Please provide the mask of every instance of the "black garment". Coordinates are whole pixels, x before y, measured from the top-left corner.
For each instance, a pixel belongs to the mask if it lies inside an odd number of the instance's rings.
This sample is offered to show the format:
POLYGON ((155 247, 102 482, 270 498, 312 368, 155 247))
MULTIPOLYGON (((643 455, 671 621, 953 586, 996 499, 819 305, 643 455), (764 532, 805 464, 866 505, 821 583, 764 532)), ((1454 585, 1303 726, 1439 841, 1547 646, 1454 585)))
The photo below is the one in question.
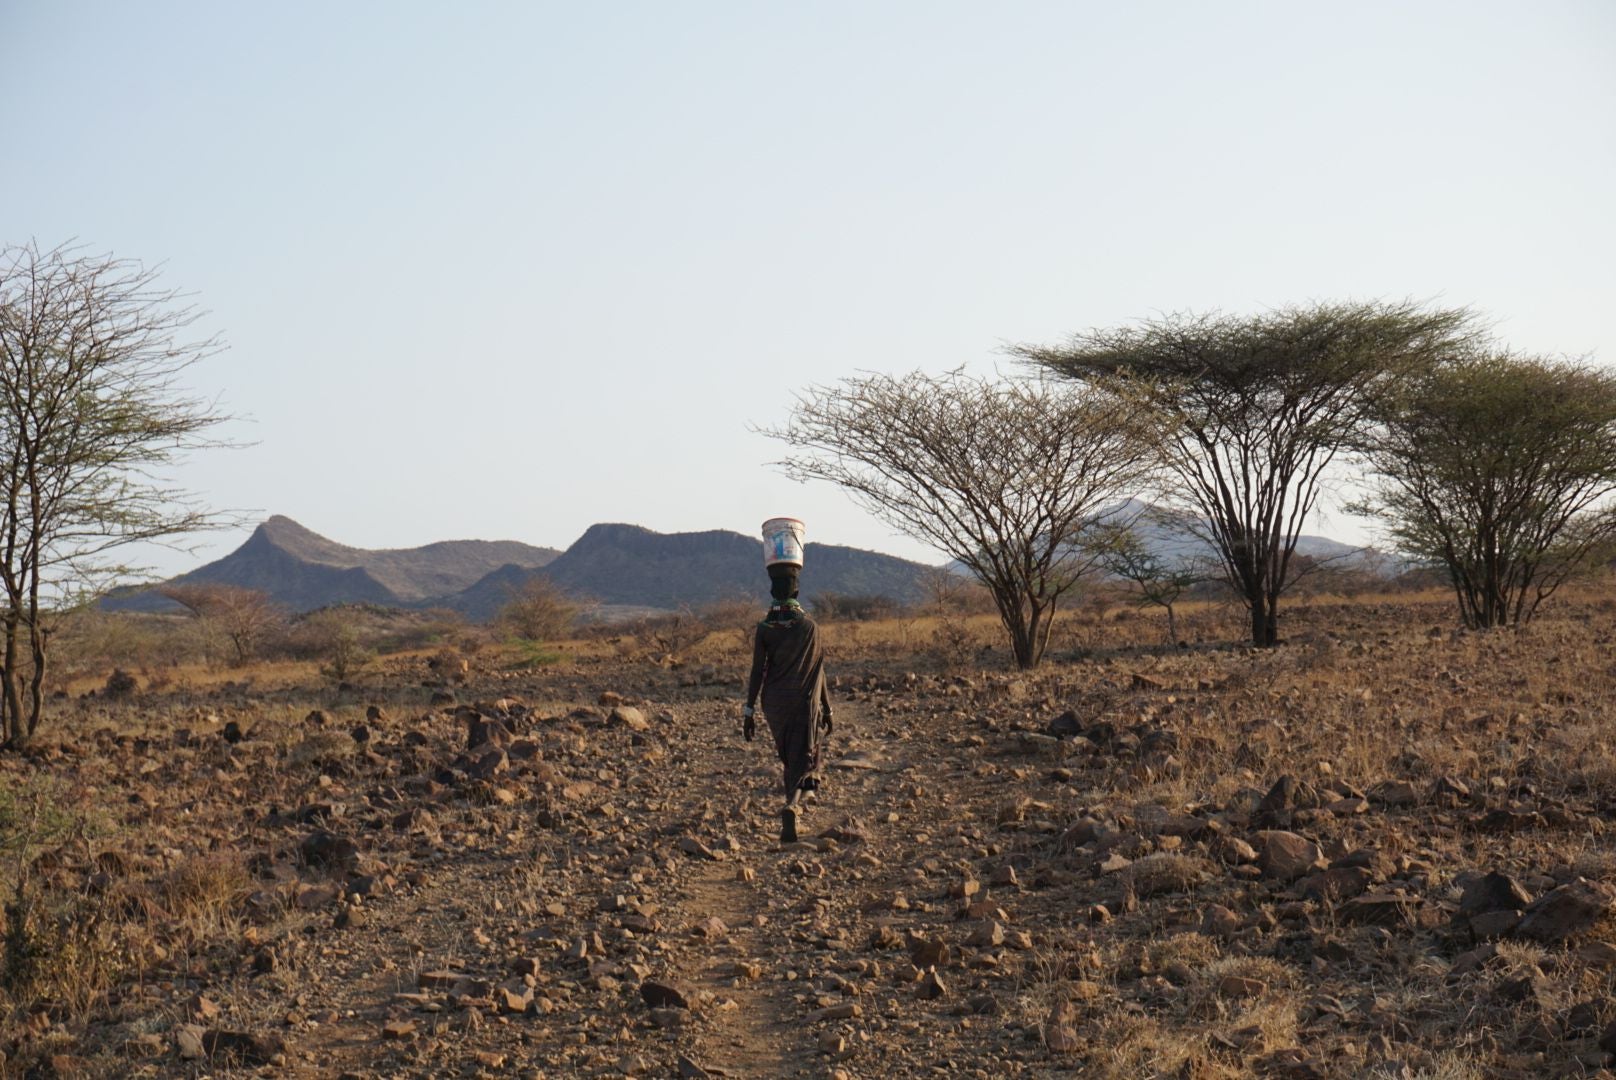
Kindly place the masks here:
POLYGON ((801 568, 795 564, 785 563, 776 563, 768 566, 767 570, 771 584, 771 597, 777 604, 798 597, 798 582, 801 568))
POLYGON ((785 617, 776 622, 774 611, 755 631, 753 660, 747 695, 747 705, 756 705, 761 690, 762 707, 784 770, 784 793, 789 800, 819 768, 824 738, 831 713, 824 673, 824 657, 814 621, 799 610, 782 613, 785 617))

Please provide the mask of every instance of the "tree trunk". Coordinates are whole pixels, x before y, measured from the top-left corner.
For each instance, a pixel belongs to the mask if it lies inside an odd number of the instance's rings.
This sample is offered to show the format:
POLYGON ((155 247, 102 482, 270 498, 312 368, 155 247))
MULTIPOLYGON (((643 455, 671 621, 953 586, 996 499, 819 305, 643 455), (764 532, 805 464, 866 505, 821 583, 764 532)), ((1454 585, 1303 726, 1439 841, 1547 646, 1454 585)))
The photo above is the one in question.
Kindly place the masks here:
POLYGON ((47 635, 39 624, 37 611, 30 626, 30 645, 33 667, 29 683, 29 696, 26 730, 29 740, 35 734, 42 715, 45 698, 44 690, 47 673, 47 635))
POLYGON ((14 611, 4 618, 4 655, 0 665, 0 705, 3 709, 5 721, 5 745, 12 749, 22 749, 27 741, 27 732, 23 723, 23 714, 18 671, 18 619, 14 611))
POLYGON ((1024 670, 1032 668, 1036 665, 1035 647, 1036 631, 1034 627, 1030 626, 1024 616, 1019 613, 1009 628, 1013 655, 1017 667, 1024 670))
POLYGON ((1276 604, 1261 591, 1248 598, 1251 617, 1251 640, 1253 645, 1260 648, 1268 648, 1276 646, 1278 641, 1276 604))
POLYGON ((1170 603, 1164 605, 1166 610, 1168 625, 1168 642, 1170 646, 1176 646, 1178 642, 1178 636, 1176 630, 1176 623, 1174 605, 1170 603))

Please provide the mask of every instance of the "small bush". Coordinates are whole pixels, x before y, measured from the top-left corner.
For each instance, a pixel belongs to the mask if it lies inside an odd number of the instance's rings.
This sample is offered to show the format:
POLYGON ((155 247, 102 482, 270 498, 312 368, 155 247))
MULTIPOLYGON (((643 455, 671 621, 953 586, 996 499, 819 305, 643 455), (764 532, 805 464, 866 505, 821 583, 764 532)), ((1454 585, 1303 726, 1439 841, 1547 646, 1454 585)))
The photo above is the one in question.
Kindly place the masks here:
POLYGON ((375 654, 369 643, 363 638, 359 610, 341 606, 322 609, 306 615, 299 623, 292 637, 298 654, 321 661, 320 673, 332 681, 343 682, 353 677, 373 659, 375 654))
POLYGON ((500 611, 497 622, 516 637, 529 642, 553 641, 570 635, 580 613, 580 605, 546 578, 535 576, 523 584, 509 603, 500 611))
POLYGON ((28 1014, 43 1002, 65 1008, 70 1015, 81 1015, 100 999, 125 967, 129 956, 99 900, 66 890, 29 885, 22 887, 4 909, 4 959, 0 966, 0 993, 6 1015, 28 1014))
POLYGON ((892 598, 884 595, 862 595, 854 594, 822 593, 814 596, 813 603, 815 614, 827 620, 865 622, 892 618, 898 614, 900 605, 892 598))
POLYGON ((706 620, 686 606, 675 612, 642 618, 631 624, 634 638, 643 646, 647 646, 657 653, 680 656, 691 650, 708 636, 711 630, 706 620))
POLYGON ((134 694, 138 689, 139 684, 135 676, 121 668, 116 668, 108 677, 103 688, 103 692, 106 697, 116 700, 128 698, 134 694))

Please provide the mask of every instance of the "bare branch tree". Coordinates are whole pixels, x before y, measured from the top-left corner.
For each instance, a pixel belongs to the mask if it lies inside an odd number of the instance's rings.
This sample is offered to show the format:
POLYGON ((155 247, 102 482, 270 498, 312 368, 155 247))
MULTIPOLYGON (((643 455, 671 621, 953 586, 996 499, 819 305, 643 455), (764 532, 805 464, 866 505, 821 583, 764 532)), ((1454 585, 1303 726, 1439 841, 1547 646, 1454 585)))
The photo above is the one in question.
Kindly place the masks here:
POLYGON ((1133 523, 1104 523, 1092 531, 1086 541, 1099 554, 1100 564, 1109 574, 1133 586, 1135 604, 1140 607, 1160 606, 1166 612, 1168 641, 1172 644, 1178 641, 1175 606, 1181 597, 1195 586, 1220 576, 1207 558, 1169 554, 1153 549, 1133 523))
POLYGON ((1131 402, 1041 380, 993 381, 955 372, 944 375, 868 375, 805 391, 786 426, 762 432, 798 451, 780 463, 792 477, 835 482, 877 517, 965 566, 991 591, 1018 665, 1030 669, 1042 659, 1058 602, 1093 565, 1093 555, 1073 541, 1081 530, 1141 485, 1151 457, 1131 402))
POLYGON ((114 556, 133 543, 162 542, 223 523, 163 474, 187 450, 209 444, 204 434, 223 419, 209 402, 185 396, 178 381, 188 367, 218 349, 215 340, 185 341, 180 336, 198 315, 175 291, 157 287, 155 271, 109 256, 83 256, 65 246, 45 251, 32 242, 0 250, 0 579, 6 608, 0 615, 0 719, 8 746, 25 744, 39 724, 48 667, 49 615, 130 572, 114 556))
POLYGON ((546 577, 534 574, 524 582, 499 612, 496 621, 520 639, 533 642, 551 642, 571 634, 584 607, 546 577))
POLYGON ((1379 474, 1378 486, 1353 509, 1379 520, 1398 549, 1424 564, 1446 570, 1465 626, 1479 628, 1528 622, 1540 604, 1569 579, 1616 554, 1616 375, 1584 365, 1491 352, 1442 366, 1384 403, 1380 425, 1366 440, 1368 458, 1379 474))
POLYGON ((1316 505, 1328 467, 1366 425, 1375 400, 1399 380, 1471 345, 1473 317, 1463 310, 1428 310, 1411 302, 1390 304, 1370 302, 1288 307, 1255 317, 1172 315, 1135 326, 1087 331, 1058 346, 1021 345, 1011 351, 1041 368, 1145 402, 1158 420, 1157 449, 1175 482, 1170 497, 1192 509, 1223 564, 1228 581, 1249 608, 1252 644, 1270 647, 1278 642, 1277 602, 1294 580, 1290 564, 1305 521, 1316 505))
POLYGON ((285 613, 262 591, 216 582, 173 582, 158 588, 156 592, 188 609, 208 631, 215 631, 230 642, 235 664, 244 665, 256 657, 264 642, 287 623, 285 613))

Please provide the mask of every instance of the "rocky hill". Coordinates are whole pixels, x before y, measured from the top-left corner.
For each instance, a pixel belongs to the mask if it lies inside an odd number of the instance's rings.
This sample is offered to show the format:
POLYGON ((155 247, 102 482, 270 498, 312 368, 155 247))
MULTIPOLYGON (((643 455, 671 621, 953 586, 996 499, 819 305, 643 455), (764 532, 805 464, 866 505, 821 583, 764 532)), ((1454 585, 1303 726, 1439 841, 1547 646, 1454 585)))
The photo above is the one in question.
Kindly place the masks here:
MULTIPOLYGON (((762 600, 768 595, 759 539, 724 530, 666 534, 629 524, 596 524, 562 554, 538 571, 505 566, 445 603, 475 619, 490 618, 526 580, 538 573, 572 594, 607 605, 672 610, 684 605, 697 606, 739 596, 762 600)), ((827 593, 888 596, 903 602, 919 599, 921 577, 930 569, 922 564, 875 552, 812 542, 805 549, 806 572, 802 584, 805 601, 827 593)))
MULTIPOLYGON (((618 610, 673 610, 739 596, 765 598, 767 589, 758 539, 727 531, 663 534, 629 524, 596 524, 563 553, 512 541, 447 541, 409 549, 369 550, 346 546, 322 536, 285 517, 275 515, 260 525, 242 546, 225 557, 174 579, 172 583, 219 583, 264 591, 287 610, 303 612, 334 604, 363 603, 406 608, 448 607, 479 621, 491 619, 530 578, 541 573, 572 594, 618 610)), ((885 595, 903 601, 917 599, 925 565, 878 553, 826 544, 809 544, 805 554, 811 572, 804 579, 805 599, 826 593, 885 595)), ((116 592, 103 605, 114 610, 164 611, 177 608, 152 587, 116 592)))
MULTIPOLYGON (((283 516, 273 516, 259 526, 242 546, 223 558, 173 580, 177 583, 217 583, 262 590, 287 609, 300 612, 338 603, 370 603, 391 606, 430 606, 435 599, 463 591, 500 568, 535 569, 557 557, 558 551, 513 541, 454 540, 406 549, 371 550, 349 547, 324 537, 283 516)), ((173 605, 151 589, 123 591, 104 602, 106 607, 129 610, 163 610, 173 605)))
MULTIPOLYGON (((668 611, 740 597, 762 601, 768 593, 758 538, 724 530, 666 534, 631 524, 594 524, 563 553, 514 541, 455 540, 406 549, 367 550, 336 543, 284 516, 269 517, 234 553, 173 580, 177 583, 213 582, 261 590, 290 611, 303 612, 338 603, 363 603, 402 608, 447 607, 479 622, 490 619, 536 574, 609 611, 668 611)), ((884 596, 906 603, 920 600, 926 565, 881 553, 812 542, 806 546, 802 595, 808 603, 825 594, 884 596)), ((1182 520, 1158 514, 1141 518, 1139 528, 1149 546, 1172 559, 1210 552, 1182 520)), ((103 603, 110 609, 156 611, 176 608, 152 588, 117 592, 103 603)), ((1348 556, 1356 549, 1321 537, 1304 537, 1298 551, 1324 558, 1348 556)), ((1117 515, 1132 519, 1146 504, 1130 502, 1117 515)))

